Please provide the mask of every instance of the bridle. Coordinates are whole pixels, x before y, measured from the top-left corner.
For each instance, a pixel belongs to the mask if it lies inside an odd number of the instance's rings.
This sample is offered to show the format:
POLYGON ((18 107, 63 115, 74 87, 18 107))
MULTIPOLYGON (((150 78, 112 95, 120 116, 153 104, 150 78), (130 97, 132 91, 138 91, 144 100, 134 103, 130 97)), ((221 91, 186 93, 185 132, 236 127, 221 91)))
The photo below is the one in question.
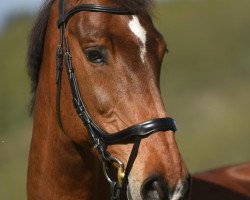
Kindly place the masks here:
POLYGON ((121 191, 126 189, 128 181, 128 176, 131 170, 137 155, 141 140, 141 139, 159 131, 166 131, 170 130, 174 132, 176 131, 175 121, 171 118, 160 118, 154 119, 138 124, 134 125, 116 133, 107 133, 99 127, 91 117, 81 97, 77 81, 72 63, 69 44, 65 32, 67 21, 75 14, 82 11, 89 12, 101 12, 119 15, 132 15, 135 14, 122 7, 108 7, 96 4, 82 4, 72 8, 66 13, 64 13, 64 0, 59 0, 59 14, 58 27, 60 30, 60 39, 56 54, 56 74, 57 94, 56 101, 57 117, 58 123, 63 132, 65 132, 63 128, 60 111, 60 106, 61 86, 63 66, 63 60, 64 60, 70 85, 74 107, 78 115, 87 129, 90 138, 94 146, 99 153, 103 166, 105 176, 110 185, 111 195, 111 200, 119 200, 121 191), (126 167, 126 169, 122 161, 110 154, 107 150, 107 145, 117 144, 121 143, 128 139, 136 138, 126 167), (118 167, 118 174, 116 178, 112 176, 112 173, 109 165, 118 167))

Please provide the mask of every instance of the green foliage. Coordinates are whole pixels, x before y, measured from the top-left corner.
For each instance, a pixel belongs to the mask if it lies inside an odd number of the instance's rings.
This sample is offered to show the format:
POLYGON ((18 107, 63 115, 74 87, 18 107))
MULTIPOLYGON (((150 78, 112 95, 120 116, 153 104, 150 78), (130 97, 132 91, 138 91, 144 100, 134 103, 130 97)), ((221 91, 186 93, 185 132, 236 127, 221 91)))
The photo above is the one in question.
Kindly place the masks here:
POLYGON ((30 96, 29 81, 26 74, 26 66, 25 68, 27 45, 27 38, 31 23, 30 19, 20 17, 7 26, 5 32, 1 33, 0 38, 0 65, 1 69, 0 78, 0 199, 7 200, 26 199, 26 176, 27 166, 28 150, 31 134, 31 124, 28 115, 28 107, 30 96))
MULTIPOLYGON (((180 0, 175 3, 161 4, 155 11, 155 23, 166 39, 170 53, 166 57, 162 70, 161 82, 162 94, 169 114, 177 119, 178 129, 177 140, 183 156, 191 172, 199 171, 222 165, 247 161, 250 157, 250 129, 248 123, 250 96, 250 18, 249 12, 250 1, 244 0, 231 0, 189 1, 180 0)), ((25 66, 26 60, 28 31, 31 25, 31 19, 25 18, 19 18, 11 23, 0 36, 0 64, 1 68, 0 81, 0 199, 17 200, 26 199, 25 193, 28 150, 31 133, 31 121, 28 116, 28 106, 30 98, 30 89, 25 66)))
POLYGON ((208 1, 179 1, 175 4, 167 4, 158 8, 155 22, 167 40, 168 46, 170 52, 167 56, 162 71, 162 93, 169 113, 176 118, 179 130, 177 134, 178 143, 188 167, 192 172, 223 165, 224 164, 231 164, 246 161, 250 159, 250 129, 248 123, 250 108, 250 18, 249 11, 250 1, 216 0, 208 1))
POLYGON ((26 18, 21 17, 14 21, 6 27, 6 31, 0 35, 0 64, 1 68, 0 79, 0 109, 1 113, 0 118, 0 136, 10 129, 14 126, 17 127, 21 124, 27 121, 28 107, 30 95, 29 88, 29 81, 27 77, 26 62, 27 43, 28 33, 31 24, 31 20, 26 18))

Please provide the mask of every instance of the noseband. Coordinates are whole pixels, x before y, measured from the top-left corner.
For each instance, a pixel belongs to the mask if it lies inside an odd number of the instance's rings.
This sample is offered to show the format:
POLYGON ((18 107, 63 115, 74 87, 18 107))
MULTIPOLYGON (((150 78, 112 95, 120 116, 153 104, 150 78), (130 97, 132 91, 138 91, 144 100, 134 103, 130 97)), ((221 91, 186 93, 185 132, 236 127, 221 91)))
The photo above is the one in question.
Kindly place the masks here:
POLYGON ((120 193, 122 189, 126 190, 126 186, 128 182, 128 176, 131 170, 137 155, 141 140, 143 138, 160 131, 166 131, 170 130, 174 132, 176 131, 175 121, 171 118, 160 118, 154 119, 138 124, 134 125, 116 133, 107 133, 99 127, 91 117, 81 97, 77 81, 72 63, 72 58, 70 52, 70 47, 65 32, 67 22, 74 14, 82 11, 89 12, 101 12, 119 15, 134 15, 128 10, 121 7, 108 7, 96 4, 81 4, 71 9, 66 13, 64 13, 64 0, 59 0, 59 14, 58 27, 60 30, 60 39, 56 54, 57 60, 56 73, 57 95, 56 104, 58 124, 64 133, 61 119, 60 108, 61 84, 62 79, 63 61, 65 62, 66 68, 71 90, 75 110, 85 126, 88 132, 90 138, 94 146, 98 151, 103 164, 103 168, 105 176, 110 185, 111 193, 111 200, 118 200, 120 197, 120 193), (110 154, 107 150, 107 145, 119 144, 128 139, 131 139, 136 138, 126 167, 126 169, 122 161, 110 154), (117 167, 118 172, 117 177, 113 177, 110 167, 110 164, 117 167))

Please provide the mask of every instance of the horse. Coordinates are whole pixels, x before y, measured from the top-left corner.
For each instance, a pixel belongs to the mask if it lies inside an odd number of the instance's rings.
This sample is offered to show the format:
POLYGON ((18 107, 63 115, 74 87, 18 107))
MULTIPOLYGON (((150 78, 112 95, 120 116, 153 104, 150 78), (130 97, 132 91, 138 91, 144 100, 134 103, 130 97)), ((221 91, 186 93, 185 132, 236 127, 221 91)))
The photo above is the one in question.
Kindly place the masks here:
POLYGON ((172 200, 189 199, 191 178, 179 152, 175 138, 176 125, 174 120, 168 116, 161 97, 159 83, 161 63, 167 50, 167 46, 162 36, 154 27, 150 14, 153 1, 144 0, 47 0, 42 7, 34 24, 30 37, 28 53, 28 69, 32 84, 32 90, 33 96, 31 106, 33 117, 33 131, 30 148, 28 168, 27 187, 27 195, 29 200, 40 199, 67 200, 92 199, 101 200, 112 199, 147 200, 151 199, 160 200, 172 200))
POLYGON ((223 167, 200 173, 192 174, 192 185, 191 200, 198 200, 202 199, 207 200, 219 200, 223 199, 232 200, 250 200, 250 163, 241 164, 223 167))

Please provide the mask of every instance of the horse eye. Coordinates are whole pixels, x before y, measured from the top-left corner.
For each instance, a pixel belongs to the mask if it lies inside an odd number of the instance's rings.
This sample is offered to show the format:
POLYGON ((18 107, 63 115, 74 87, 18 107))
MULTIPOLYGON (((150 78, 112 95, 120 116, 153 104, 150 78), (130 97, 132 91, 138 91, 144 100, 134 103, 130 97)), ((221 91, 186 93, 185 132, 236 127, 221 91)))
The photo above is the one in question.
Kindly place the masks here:
POLYGON ((87 59, 91 62, 97 64, 105 64, 107 60, 107 56, 105 52, 106 52, 105 49, 103 49, 96 47, 91 47, 93 48, 89 48, 84 51, 85 54, 87 59))

